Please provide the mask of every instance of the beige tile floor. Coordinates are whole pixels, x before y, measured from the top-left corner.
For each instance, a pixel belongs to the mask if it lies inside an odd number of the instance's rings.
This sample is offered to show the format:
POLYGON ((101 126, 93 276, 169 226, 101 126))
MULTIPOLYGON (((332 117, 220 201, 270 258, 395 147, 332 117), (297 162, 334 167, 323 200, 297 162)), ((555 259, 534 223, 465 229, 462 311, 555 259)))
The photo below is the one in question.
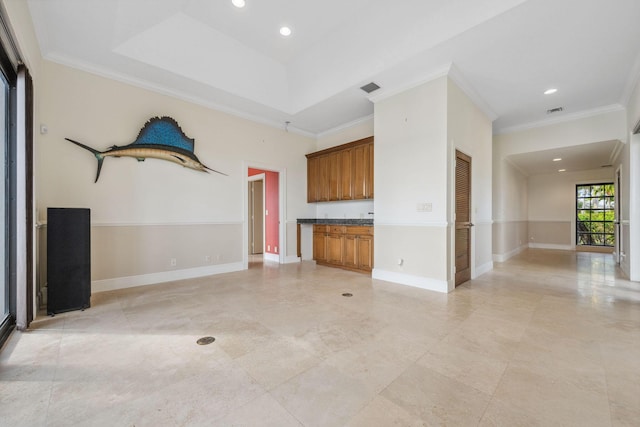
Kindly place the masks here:
POLYGON ((418 426, 429 425, 470 426, 640 426, 640 285, 619 279, 611 255, 556 251, 528 250, 448 295, 373 280, 366 276, 307 263, 287 265, 252 263, 249 271, 97 294, 89 310, 38 318, 29 333, 14 333, 0 353, 0 426, 418 426), (216 342, 200 347, 195 341, 202 336, 215 336, 216 342))

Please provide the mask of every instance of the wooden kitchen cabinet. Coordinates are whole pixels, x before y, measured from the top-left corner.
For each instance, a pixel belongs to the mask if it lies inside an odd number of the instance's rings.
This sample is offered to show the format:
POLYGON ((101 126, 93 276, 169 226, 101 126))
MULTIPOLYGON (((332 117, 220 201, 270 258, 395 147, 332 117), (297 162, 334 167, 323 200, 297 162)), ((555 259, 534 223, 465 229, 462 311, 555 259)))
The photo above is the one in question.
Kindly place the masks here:
POLYGON ((331 200, 329 198, 330 189, 329 188, 329 156, 323 155, 318 158, 318 176, 316 193, 317 197, 317 201, 322 202, 331 200))
POLYGON ((313 259, 319 263, 323 263, 327 261, 327 246, 326 242, 327 230, 327 225, 314 225, 313 234, 313 259))
POLYGON ((340 152, 335 152, 328 154, 328 183, 329 187, 328 194, 328 200, 340 200, 341 188, 341 159, 340 152))
POLYGON ((340 169, 341 173, 340 178, 340 189, 339 200, 353 200, 353 148, 348 148, 339 152, 340 162, 340 169))
POLYGON ((354 199, 369 199, 369 169, 372 167, 369 165, 370 159, 370 152, 371 148, 369 144, 354 147, 353 152, 353 171, 354 193, 354 199))
POLYGON ((329 225, 314 225, 313 242, 314 254, 314 258, 318 264, 338 267, 361 272, 370 272, 373 267, 373 226, 329 225))
POLYGON ((306 155, 307 159, 307 202, 318 202, 363 199, 373 199, 373 136, 353 142, 306 155))
POLYGON ((357 237, 354 235, 344 235, 344 266, 351 268, 358 268, 358 261, 356 247, 357 242, 357 237))
POLYGON ((307 200, 309 203, 318 201, 318 193, 317 195, 319 185, 318 184, 319 177, 318 176, 319 171, 318 167, 319 163, 319 157, 308 158, 307 165, 307 200))
POLYGON ((373 236, 358 236, 356 246, 357 256, 358 266, 357 264, 358 269, 367 271, 371 271, 373 267, 373 236))
POLYGON ((330 228, 332 229, 326 237, 327 255, 327 263, 332 264, 341 265, 343 262, 343 251, 344 233, 340 230, 344 227, 334 227, 338 230, 333 230, 334 226, 330 228))

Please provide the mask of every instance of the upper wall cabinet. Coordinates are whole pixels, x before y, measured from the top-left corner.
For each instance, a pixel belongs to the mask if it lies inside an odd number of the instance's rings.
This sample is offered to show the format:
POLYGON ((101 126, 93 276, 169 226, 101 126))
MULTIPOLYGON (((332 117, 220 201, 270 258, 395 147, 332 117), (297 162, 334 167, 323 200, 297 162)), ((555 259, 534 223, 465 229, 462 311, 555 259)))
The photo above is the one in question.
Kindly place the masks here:
POLYGON ((307 159, 307 198, 308 202, 373 199, 373 136, 349 143, 306 155, 307 159))

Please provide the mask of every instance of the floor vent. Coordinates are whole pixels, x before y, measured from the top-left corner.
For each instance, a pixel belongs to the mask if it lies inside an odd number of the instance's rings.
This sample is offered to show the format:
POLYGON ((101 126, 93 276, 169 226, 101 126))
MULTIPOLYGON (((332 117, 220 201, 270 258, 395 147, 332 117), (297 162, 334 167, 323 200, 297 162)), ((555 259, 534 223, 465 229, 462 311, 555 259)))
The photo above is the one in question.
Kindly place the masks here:
POLYGON ((208 337, 203 337, 197 340, 197 344, 200 345, 207 345, 213 343, 215 340, 215 338, 210 336, 206 336, 208 337))

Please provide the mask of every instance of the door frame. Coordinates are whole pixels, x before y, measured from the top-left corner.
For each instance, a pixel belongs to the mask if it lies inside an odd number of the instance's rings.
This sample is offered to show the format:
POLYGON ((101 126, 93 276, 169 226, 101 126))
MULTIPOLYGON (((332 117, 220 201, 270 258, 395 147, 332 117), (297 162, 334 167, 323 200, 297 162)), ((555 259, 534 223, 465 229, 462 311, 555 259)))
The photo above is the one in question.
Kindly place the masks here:
POLYGON ((278 196, 279 200, 279 252, 278 254, 279 264, 284 264, 286 258, 287 246, 285 230, 286 224, 285 220, 286 204, 286 168, 275 167, 271 165, 253 161, 242 161, 242 172, 244 179, 242 179, 243 221, 242 231, 243 237, 243 268, 248 269, 249 260, 248 247, 248 186, 249 178, 248 174, 250 168, 258 169, 275 172, 279 174, 278 196))
MULTIPOLYGON (((262 255, 264 255, 265 249, 265 244, 266 232, 265 228, 266 224, 266 217, 265 213, 266 207, 265 208, 266 196, 266 174, 262 173, 248 177, 247 183, 258 181, 263 181, 262 202, 262 250, 262 255)), ((248 222, 247 233, 250 225, 252 225, 248 217, 249 213, 247 210, 247 218, 248 222)), ((247 189, 247 204, 249 199, 248 188, 247 189)), ((252 206, 248 206, 248 208, 252 208, 252 206)))
MULTIPOLYGON (((470 170, 469 218, 471 223, 474 223, 475 217, 475 213, 473 207, 473 190, 474 184, 473 173, 474 169, 472 163, 473 157, 467 151, 455 146, 452 142, 450 152, 451 166, 449 176, 450 180, 449 187, 449 204, 450 208, 449 225, 449 240, 450 244, 449 255, 449 265, 450 277, 448 281, 448 293, 456 289, 455 278, 456 273, 455 268, 455 249, 456 225, 455 208, 456 204, 455 199, 456 193, 455 189, 456 185, 456 151, 461 153, 470 158, 471 165, 470 170)), ((469 257, 470 281, 476 277, 475 252, 475 227, 471 225, 469 237, 469 257)))
POLYGON ((620 265, 621 261, 621 253, 623 249, 621 215, 621 200, 620 195, 621 195, 622 165, 619 165, 616 169, 614 176, 615 199, 615 220, 614 224, 615 237, 614 256, 616 264, 620 265))

